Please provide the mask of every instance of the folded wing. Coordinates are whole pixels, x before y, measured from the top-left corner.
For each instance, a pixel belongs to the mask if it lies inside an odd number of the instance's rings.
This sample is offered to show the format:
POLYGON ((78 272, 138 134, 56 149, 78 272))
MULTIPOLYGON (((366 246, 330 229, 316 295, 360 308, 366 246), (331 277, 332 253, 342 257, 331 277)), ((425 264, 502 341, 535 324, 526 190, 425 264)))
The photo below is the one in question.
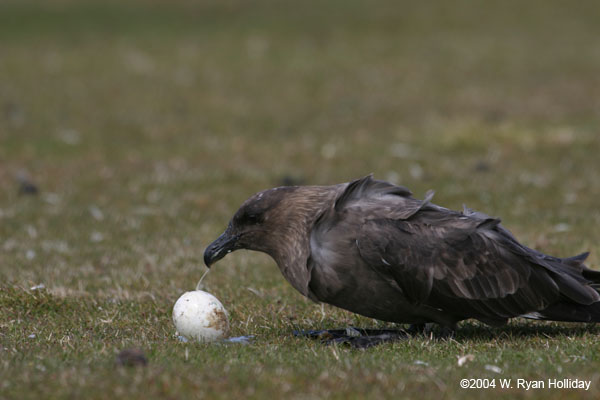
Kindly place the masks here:
POLYGON ((395 190, 393 185, 367 178, 351 183, 336 204, 335 211, 339 218, 360 213, 364 219, 355 239, 361 259, 384 278, 396 282, 409 301, 419 304, 425 304, 454 314, 459 318, 476 318, 489 323, 500 323, 511 317, 542 311, 553 304, 565 302, 585 306, 600 300, 594 281, 598 281, 598 273, 583 266, 584 255, 567 259, 548 256, 519 244, 511 234, 500 225, 500 220, 466 209, 463 213, 449 210, 429 203, 429 198, 424 201, 415 200, 401 190, 395 190))

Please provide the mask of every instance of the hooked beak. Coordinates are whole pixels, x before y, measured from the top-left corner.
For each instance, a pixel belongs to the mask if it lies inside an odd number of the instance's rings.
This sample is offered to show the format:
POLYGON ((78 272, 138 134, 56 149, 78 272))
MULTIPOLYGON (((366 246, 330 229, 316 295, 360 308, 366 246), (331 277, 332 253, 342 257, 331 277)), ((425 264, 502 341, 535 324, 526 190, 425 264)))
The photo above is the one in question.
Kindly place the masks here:
POLYGON ((227 230, 222 234, 213 242, 207 247, 204 253, 204 262, 208 268, 217 261, 219 260, 229 253, 239 248, 238 243, 239 235, 230 235, 227 230))

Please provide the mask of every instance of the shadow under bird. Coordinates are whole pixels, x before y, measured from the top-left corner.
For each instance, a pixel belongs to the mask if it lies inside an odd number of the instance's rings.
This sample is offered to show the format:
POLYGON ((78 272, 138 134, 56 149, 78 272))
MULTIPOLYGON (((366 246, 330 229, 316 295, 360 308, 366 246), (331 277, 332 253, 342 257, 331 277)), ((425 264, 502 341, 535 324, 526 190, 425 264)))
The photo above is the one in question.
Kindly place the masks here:
POLYGON ((580 322, 600 322, 600 273, 583 265, 588 253, 569 258, 552 257, 524 246, 495 218, 466 208, 461 213, 431 204, 432 192, 423 200, 414 199, 407 188, 368 177, 333 186, 303 186, 281 187, 262 191, 247 199, 233 217, 224 233, 205 249, 204 260, 208 267, 232 251, 245 249, 263 252, 272 257, 289 283, 303 295, 315 301, 327 303, 369 317, 390 322, 416 324, 437 323, 447 330, 454 330, 458 321, 472 318, 494 326, 504 325, 509 318, 522 317, 546 320, 580 322))

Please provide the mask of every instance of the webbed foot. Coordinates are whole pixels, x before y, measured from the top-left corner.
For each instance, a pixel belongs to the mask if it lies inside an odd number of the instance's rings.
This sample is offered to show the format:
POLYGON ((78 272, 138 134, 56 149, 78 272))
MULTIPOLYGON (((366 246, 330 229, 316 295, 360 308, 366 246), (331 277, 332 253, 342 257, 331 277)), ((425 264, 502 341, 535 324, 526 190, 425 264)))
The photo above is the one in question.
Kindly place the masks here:
POLYGON ((317 339, 326 344, 338 343, 341 344, 346 344, 354 348, 367 348, 387 342, 392 342, 408 338, 407 332, 403 330, 383 329, 364 329, 353 327, 349 327, 345 329, 321 330, 295 331, 293 335, 308 337, 313 339, 317 339))

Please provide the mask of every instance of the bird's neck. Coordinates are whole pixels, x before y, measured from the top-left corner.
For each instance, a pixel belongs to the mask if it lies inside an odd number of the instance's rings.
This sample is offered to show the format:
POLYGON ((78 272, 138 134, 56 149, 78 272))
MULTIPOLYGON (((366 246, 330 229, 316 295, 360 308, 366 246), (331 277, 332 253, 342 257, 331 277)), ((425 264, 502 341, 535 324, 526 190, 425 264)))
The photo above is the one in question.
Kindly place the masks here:
POLYGON ((313 227, 318 219, 323 213, 332 208, 339 190, 336 186, 326 187, 310 186, 306 187, 299 187, 289 199, 289 203, 285 204, 286 214, 279 225, 277 234, 273 236, 274 243, 267 252, 277 263, 283 275, 293 287, 306 296, 310 297, 308 286, 310 279, 309 259, 310 255, 310 238, 313 227))

